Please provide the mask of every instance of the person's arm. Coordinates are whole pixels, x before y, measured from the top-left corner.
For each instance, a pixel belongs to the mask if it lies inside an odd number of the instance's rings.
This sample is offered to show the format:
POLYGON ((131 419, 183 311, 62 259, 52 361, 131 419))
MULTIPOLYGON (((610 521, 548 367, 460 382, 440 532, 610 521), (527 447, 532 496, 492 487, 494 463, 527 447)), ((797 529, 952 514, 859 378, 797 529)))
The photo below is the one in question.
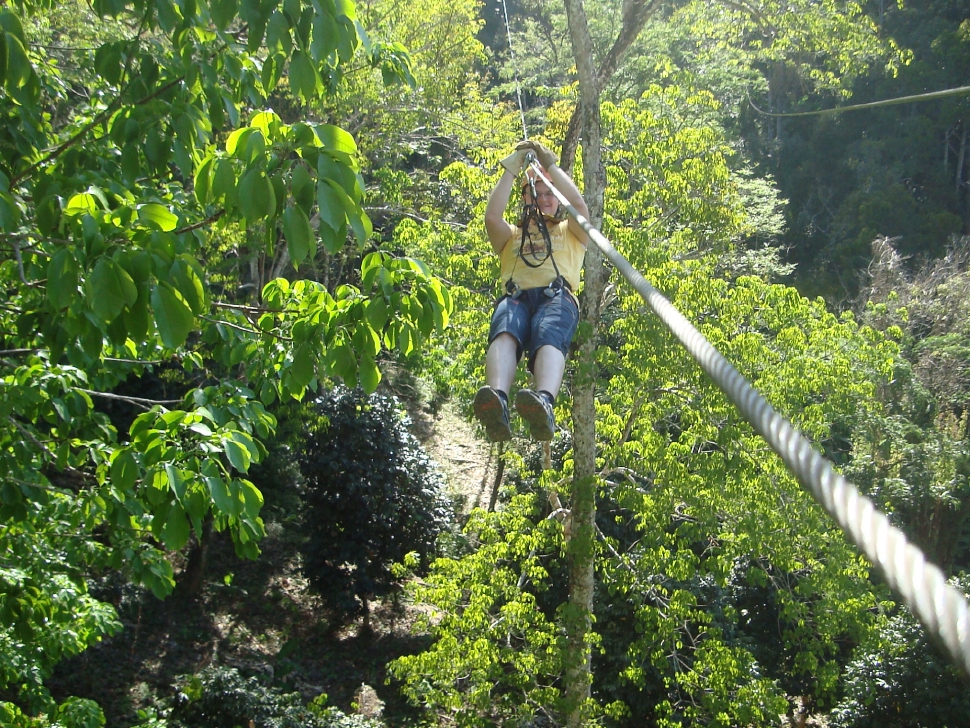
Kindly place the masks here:
MULTIPOLYGON (((588 208, 579 190, 570 178, 558 165, 558 159, 552 151, 539 142, 533 141, 527 141, 519 144, 517 149, 530 149, 534 151, 539 164, 545 167, 550 180, 553 184, 579 213, 588 219, 589 213, 588 208)), ((568 220, 569 229, 578 240, 586 247, 589 239, 584 229, 570 216, 568 220)))
POLYGON ((500 162, 505 171, 489 196, 485 212, 484 219, 487 235, 495 253, 499 255, 513 233, 513 227, 505 220, 504 215, 515 179, 523 164, 527 150, 517 150, 500 162))
MULTIPOLYGON (((589 215, 588 208, 582 195, 571 179, 556 163, 546 167, 550 180, 557 189, 562 193, 577 212, 588 219, 589 215)), ((571 215, 568 219, 568 225, 570 230, 580 243, 586 246, 589 240, 587 233, 571 215)))

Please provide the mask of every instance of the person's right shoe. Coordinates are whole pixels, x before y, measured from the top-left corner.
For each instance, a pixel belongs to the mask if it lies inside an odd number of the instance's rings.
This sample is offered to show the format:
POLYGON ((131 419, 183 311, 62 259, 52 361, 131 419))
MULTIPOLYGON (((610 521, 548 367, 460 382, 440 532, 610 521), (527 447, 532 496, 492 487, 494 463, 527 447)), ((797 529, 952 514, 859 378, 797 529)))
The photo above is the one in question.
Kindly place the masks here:
POLYGON ((525 420, 529 427, 531 436, 534 440, 545 441, 552 440, 556 430, 555 418, 551 404, 542 394, 528 389, 520 389, 517 393, 515 399, 515 407, 520 416, 525 420))
POLYGON ((512 439, 508 406, 506 399, 501 396, 496 389, 488 386, 483 386, 478 391, 473 402, 473 408, 475 415, 485 428, 487 438, 493 442, 500 442, 512 439))

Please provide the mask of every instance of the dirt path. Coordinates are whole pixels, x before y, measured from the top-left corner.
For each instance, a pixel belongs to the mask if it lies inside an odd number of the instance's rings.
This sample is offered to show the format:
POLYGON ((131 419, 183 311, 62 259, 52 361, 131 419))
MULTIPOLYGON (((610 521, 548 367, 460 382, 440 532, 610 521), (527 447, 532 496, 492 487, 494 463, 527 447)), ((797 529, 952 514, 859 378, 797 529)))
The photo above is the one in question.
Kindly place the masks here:
POLYGON ((460 415, 453 403, 449 402, 444 405, 436 415, 425 415, 422 429, 426 435, 422 442, 429 453, 439 465, 446 478, 448 493, 458 501, 458 512, 467 513, 476 507, 487 507, 495 472, 496 456, 489 444, 478 436, 474 426, 460 415))

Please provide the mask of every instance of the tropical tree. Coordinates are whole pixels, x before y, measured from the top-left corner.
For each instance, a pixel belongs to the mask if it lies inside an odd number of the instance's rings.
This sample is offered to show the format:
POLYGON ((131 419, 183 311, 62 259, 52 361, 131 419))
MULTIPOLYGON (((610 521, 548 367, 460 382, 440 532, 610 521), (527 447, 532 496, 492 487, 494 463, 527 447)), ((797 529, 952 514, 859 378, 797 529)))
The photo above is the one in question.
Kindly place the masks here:
POLYGON ((0 225, 4 250, 3 273, 0 452, 4 462, 0 578, 1 687, 18 702, 2 704, 9 715, 44 712, 52 718, 95 705, 69 699, 58 708, 42 685, 54 664, 119 628, 112 609, 88 596, 83 575, 93 570, 118 569, 162 597, 174 587, 171 554, 185 546, 192 532, 202 539, 206 518, 230 534, 240 556, 255 557, 262 534, 261 494, 245 476, 276 424, 266 408, 278 398, 299 398, 331 375, 373 391, 382 376, 375 360, 384 347, 408 352, 448 319, 449 293, 417 263, 374 251, 362 259, 358 286, 326 286, 300 277, 299 269, 320 247, 338 253, 351 233, 362 255, 372 244, 354 138, 314 112, 355 56, 386 71, 388 81, 407 77, 408 56, 400 49, 369 45, 350 2, 109 2, 71 6, 88 30, 71 41, 71 28, 52 28, 51 2, 23 2, 0 10, 0 114, 0 225), (297 100, 291 124, 263 107, 269 94, 287 86, 297 100), (164 400, 141 396, 138 383, 166 379, 173 394, 164 400), (103 411, 110 401, 145 410, 113 422, 103 411))

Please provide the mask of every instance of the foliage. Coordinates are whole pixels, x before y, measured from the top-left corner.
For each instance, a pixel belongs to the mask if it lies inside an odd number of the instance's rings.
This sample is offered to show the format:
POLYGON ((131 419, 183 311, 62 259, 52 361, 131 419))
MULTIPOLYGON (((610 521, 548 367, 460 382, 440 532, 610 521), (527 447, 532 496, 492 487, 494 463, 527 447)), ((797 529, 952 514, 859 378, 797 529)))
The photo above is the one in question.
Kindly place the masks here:
POLYGON ((299 399, 331 375, 373 391, 382 377, 376 361, 384 347, 408 353, 448 318, 449 294, 419 263, 376 252, 363 256, 371 237, 355 140, 345 129, 315 120, 313 109, 339 82, 345 65, 356 57, 385 71, 389 82, 409 81, 405 50, 370 44, 350 2, 186 3, 107 0, 65 11, 47 2, 21 2, 0 9, 0 235, 3 299, 0 314, 0 453, 4 466, 0 511, 5 523, 2 586, 4 653, 0 684, 33 712, 58 710, 42 685, 53 664, 118 629, 112 608, 88 597, 83 579, 88 572, 116 568, 162 597, 174 587, 171 558, 211 516, 217 529, 229 531, 239 555, 255 557, 262 534, 262 496, 245 476, 276 424, 265 408, 280 397, 299 399), (356 241, 360 287, 290 279, 321 250, 340 254, 350 234, 356 241), (287 90, 307 106, 303 119, 291 125, 265 106, 269 94, 287 90), (178 370, 175 399, 153 400, 132 395, 142 383, 178 370), (122 431, 100 410, 107 400, 147 410, 122 431))
POLYGON ((862 318, 900 341, 901 363, 898 376, 878 394, 888 405, 886 413, 864 419, 853 434, 854 454, 846 472, 879 504, 932 560, 948 572, 968 565, 967 540, 970 510, 970 452, 967 440, 967 404, 970 388, 967 372, 968 333, 965 314, 969 287, 967 239, 956 241, 945 257, 908 273, 893 241, 882 239, 875 241, 869 281, 860 300, 862 318))
POLYGON ((423 617, 421 626, 435 637, 434 645, 424 652, 392 661, 390 671, 406 683, 404 691, 415 701, 435 711, 441 719, 455 722, 458 726, 485 726, 505 723, 524 724, 536 716, 553 712, 560 693, 555 682, 561 671, 562 634, 552 614, 544 614, 537 608, 537 594, 549 588, 549 570, 561 557, 561 528, 556 520, 538 520, 536 497, 519 495, 500 513, 473 512, 463 532, 476 548, 464 558, 437 559, 427 580, 409 582, 408 595, 418 603, 431 605, 431 610, 423 617))
POLYGON ((303 571, 316 591, 341 619, 367 612, 369 599, 385 595, 399 585, 390 568, 410 555, 423 561, 433 554, 435 539, 446 523, 448 512, 441 490, 443 483, 439 471, 408 429, 408 421, 393 398, 339 387, 316 399, 299 460, 305 484, 304 553, 303 571))
POLYGON ((180 685, 172 709, 168 712, 166 724, 172 728, 221 728, 234 725, 249 725, 258 728, 378 728, 381 723, 356 716, 347 716, 337 709, 324 707, 326 695, 305 706, 298 693, 285 693, 278 688, 265 686, 255 677, 244 678, 235 668, 213 667, 191 676, 180 685))
MULTIPOLYGON (((942 257, 952 235, 966 233, 968 219, 967 97, 959 96, 927 103, 892 106, 884 109, 813 118, 780 120, 747 139, 763 167, 773 169, 784 195, 789 199, 789 232, 785 239, 791 261, 799 266, 798 282, 803 291, 854 298, 871 258, 871 244, 877 236, 897 237, 896 247, 903 256, 942 257)), ((961 3, 948 0, 919 0, 903 3, 886 3, 879 17, 882 35, 908 50, 913 60, 892 75, 875 68, 852 83, 852 103, 872 102, 964 86, 970 64, 970 35, 961 3)), ((835 102, 800 106, 804 108, 833 107, 835 102)))
MULTIPOLYGON (((885 615, 869 639, 857 648, 850 663, 846 666, 844 696, 831 712, 831 724, 837 728, 898 728, 917 725, 926 728, 942 728, 961 725, 970 713, 970 703, 963 676, 944 660, 930 642, 925 632, 908 610, 901 608, 894 614, 885 615)), ((965 576, 962 581, 965 592, 967 581, 965 576)))

